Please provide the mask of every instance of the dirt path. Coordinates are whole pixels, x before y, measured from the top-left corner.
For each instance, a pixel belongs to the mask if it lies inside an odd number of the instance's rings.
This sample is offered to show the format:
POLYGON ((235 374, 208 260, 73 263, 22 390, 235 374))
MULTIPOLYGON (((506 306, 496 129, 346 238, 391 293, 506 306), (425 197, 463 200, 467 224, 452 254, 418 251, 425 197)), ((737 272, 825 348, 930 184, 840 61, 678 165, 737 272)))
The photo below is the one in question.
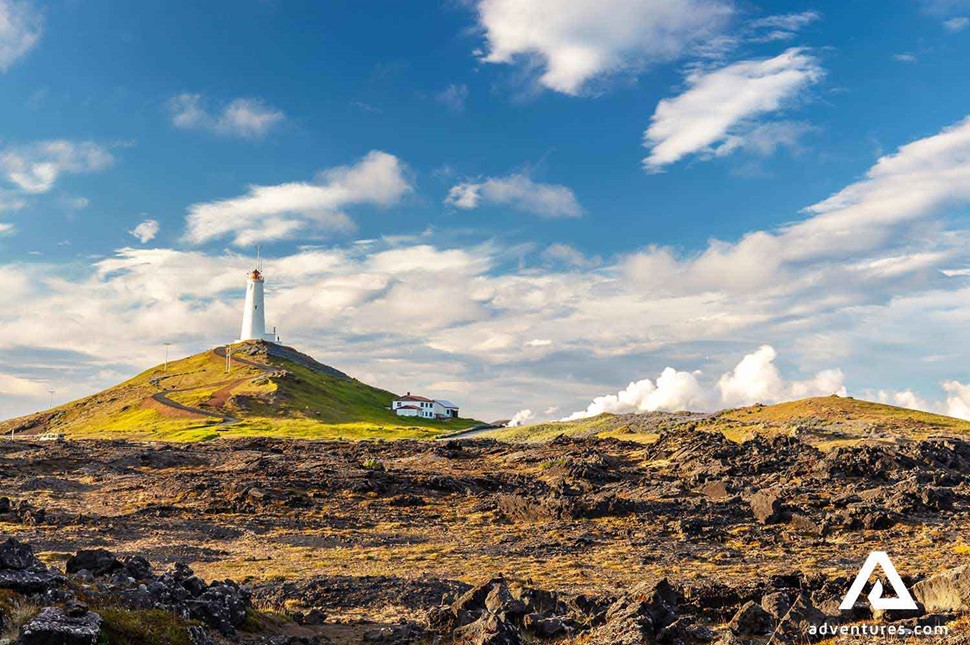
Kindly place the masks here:
POLYGON ((168 394, 184 392, 210 387, 206 385, 197 387, 165 391, 154 394, 151 398, 155 401, 164 406, 177 410, 211 418, 216 418, 223 419, 219 426, 229 425, 239 423, 239 419, 228 415, 209 411, 194 407, 184 405, 169 399, 168 394))
POLYGON ((501 426, 488 425, 484 427, 475 427, 438 436, 435 440, 467 439, 476 437, 500 428, 501 426))
MULTIPOLYGON (((168 408, 210 418, 218 418, 223 420, 218 426, 224 426, 239 423, 239 419, 228 415, 181 404, 169 398, 170 394, 185 392, 211 387, 211 383, 196 387, 162 391, 150 396, 154 401, 168 408)), ((226 381, 224 386, 215 392, 209 400, 224 403, 227 399, 232 389, 250 379, 244 378, 226 381)), ((234 356, 235 361, 261 370, 265 372, 275 372, 275 368, 234 356)), ((222 360, 225 360, 225 348, 220 347, 212 350, 212 354, 222 360)))

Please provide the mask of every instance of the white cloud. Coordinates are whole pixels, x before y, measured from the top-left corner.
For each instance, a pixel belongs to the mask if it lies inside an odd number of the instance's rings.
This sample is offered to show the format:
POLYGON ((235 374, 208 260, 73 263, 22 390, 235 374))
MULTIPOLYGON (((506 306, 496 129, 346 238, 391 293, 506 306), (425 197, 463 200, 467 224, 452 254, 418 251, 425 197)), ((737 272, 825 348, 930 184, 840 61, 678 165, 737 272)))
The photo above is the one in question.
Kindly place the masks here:
POLYGON ((762 29, 778 29, 786 31, 798 31, 806 26, 815 22, 821 18, 820 14, 815 11, 803 11, 805 12, 774 15, 754 20, 749 23, 749 28, 762 29))
POLYGON ((960 16, 949 19, 944 22, 944 26, 948 31, 953 32, 961 31, 970 25, 970 17, 964 16, 960 16))
POLYGON ((607 395, 594 398, 584 411, 576 412, 562 420, 572 420, 596 416, 606 412, 615 413, 643 412, 661 410, 667 411, 688 410, 701 410, 710 408, 710 393, 705 390, 698 381, 698 373, 683 372, 667 366, 654 384, 649 378, 630 383, 626 388, 613 395, 607 395))
POLYGON ((778 353, 772 346, 764 345, 755 352, 746 356, 731 372, 722 376, 717 385, 722 403, 729 408, 760 403, 773 403, 785 400, 835 394, 845 396, 844 375, 839 369, 826 370, 817 374, 809 380, 786 383, 774 363, 778 353))
POLYGON ((523 174, 513 174, 505 177, 489 178, 476 182, 463 182, 452 187, 445 201, 446 204, 465 210, 475 209, 484 204, 507 206, 517 210, 547 218, 565 218, 580 217, 583 211, 573 191, 566 186, 534 182, 531 178, 523 174))
MULTIPOLYGON (((894 393, 892 397, 892 403, 897 406, 917 410, 929 410, 930 404, 916 394, 911 390, 902 391, 894 393)), ((881 402, 888 402, 888 397, 880 397, 886 399, 881 402)))
POLYGON ((826 370, 805 381, 785 382, 774 363, 778 353, 771 346, 765 345, 742 359, 732 371, 723 375, 716 384, 704 385, 700 380, 703 373, 680 371, 670 367, 665 368, 654 384, 649 378, 633 382, 616 394, 596 397, 585 410, 574 413, 564 420, 592 417, 605 412, 618 413, 656 411, 706 411, 718 408, 744 406, 760 402, 773 403, 790 399, 836 394, 845 395, 844 376, 840 370, 826 370))
POLYGON ((970 421, 970 384, 964 384, 955 380, 947 380, 941 383, 942 390, 947 394, 944 400, 928 400, 910 389, 891 393, 881 389, 874 398, 881 403, 889 403, 901 407, 940 414, 970 421))
POLYGON ((751 39, 756 42, 767 42, 789 40, 795 37, 798 32, 821 18, 820 14, 814 11, 806 11, 802 12, 769 16, 751 21, 747 25, 747 29, 755 33, 751 35, 751 39))
POLYGON ((644 144, 651 152, 643 162, 649 171, 658 171, 690 154, 716 152, 714 145, 721 143, 728 149, 737 148, 755 128, 756 118, 782 109, 804 90, 821 79, 824 73, 816 58, 802 49, 793 48, 772 59, 742 61, 711 71, 692 71, 687 78, 688 89, 677 97, 661 100, 644 135, 644 144))
POLYGON ((902 53, 898 53, 893 55, 893 59, 899 62, 911 63, 915 63, 919 60, 917 56, 911 53, 906 52, 902 53))
POLYGON ((159 223, 153 219, 146 219, 140 223, 133 229, 129 231, 129 234, 137 239, 143 244, 144 244, 151 240, 156 236, 160 229, 159 223))
POLYGON ((295 182, 269 186, 250 186, 247 194, 233 199, 195 204, 188 209, 186 238, 196 244, 231 235, 236 246, 245 246, 255 242, 291 238, 302 231, 311 230, 317 233, 336 233, 352 231, 355 224, 341 209, 358 205, 369 204, 385 207, 395 204, 413 190, 404 165, 396 156, 380 151, 372 151, 354 165, 334 168, 318 174, 313 182, 295 182))
POLYGON ((434 96, 440 103, 453 112, 460 113, 464 111, 469 92, 466 84, 452 84, 434 96))
POLYGON ((92 142, 75 142, 64 140, 49 140, 22 146, 12 146, 0 150, 0 176, 26 193, 44 193, 50 191, 59 177, 64 174, 77 174, 99 171, 111 165, 114 160, 108 149, 92 142))
POLYGON ((224 136, 254 139, 262 138, 272 129, 281 124, 285 119, 285 114, 280 110, 268 105, 260 99, 250 98, 236 98, 223 106, 214 110, 207 107, 205 98, 199 94, 183 93, 170 99, 168 105, 173 125, 182 129, 205 130, 224 136))
POLYGON ((943 388, 947 393, 945 413, 951 416, 963 419, 970 420, 970 385, 963 384, 955 380, 951 380, 943 383, 943 388))
POLYGON ((783 234, 785 255, 793 261, 813 257, 864 252, 883 245, 899 226, 928 216, 949 205, 970 201, 970 117, 936 134, 902 146, 896 153, 880 158, 863 179, 850 185, 834 195, 806 209, 814 217, 790 227, 783 234))
POLYGON ((15 229, 15 225, 8 223, 0 222, 0 236, 5 235, 12 233, 15 229))
POLYGON ((529 424, 534 422, 536 416, 531 409, 524 409, 515 413, 507 424, 507 427, 518 427, 529 424))
POLYGON ((39 40, 41 35, 43 22, 41 14, 26 0, 0 0, 0 72, 6 72, 18 60, 33 48, 39 40))
POLYGON ((486 62, 508 64, 522 61, 541 70, 538 81, 544 87, 570 95, 579 94, 590 81, 609 75, 638 72, 650 64, 677 60, 708 39, 719 34, 733 14, 733 4, 727 1, 709 0, 575 0, 565 3, 560 0, 479 0, 477 4, 478 19, 486 40, 487 50, 483 58, 486 62))
POLYGON ((759 156, 766 157, 773 155, 779 148, 797 149, 800 141, 804 135, 815 130, 810 124, 796 121, 775 121, 752 126, 738 134, 731 134, 725 137, 724 142, 714 149, 714 156, 723 157, 740 150, 759 156))

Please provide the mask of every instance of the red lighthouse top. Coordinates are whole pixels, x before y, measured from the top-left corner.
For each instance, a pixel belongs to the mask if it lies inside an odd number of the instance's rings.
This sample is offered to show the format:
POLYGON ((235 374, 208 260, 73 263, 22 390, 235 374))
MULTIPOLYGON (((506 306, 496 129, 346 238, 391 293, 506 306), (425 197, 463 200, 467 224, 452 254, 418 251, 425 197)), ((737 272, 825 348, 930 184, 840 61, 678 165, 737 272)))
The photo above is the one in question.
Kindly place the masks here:
POLYGON ((261 280, 262 276, 259 270, 258 269, 254 269, 251 273, 250 275, 250 279, 255 280, 261 280))

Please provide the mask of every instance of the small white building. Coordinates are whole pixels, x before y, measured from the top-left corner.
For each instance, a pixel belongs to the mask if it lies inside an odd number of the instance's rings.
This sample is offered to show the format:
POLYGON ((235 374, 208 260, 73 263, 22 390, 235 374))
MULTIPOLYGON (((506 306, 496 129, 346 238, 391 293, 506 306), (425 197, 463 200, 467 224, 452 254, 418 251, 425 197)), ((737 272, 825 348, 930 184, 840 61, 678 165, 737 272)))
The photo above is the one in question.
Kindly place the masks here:
POLYGON ((459 418, 459 407, 448 400, 437 400, 411 394, 409 391, 405 396, 397 397, 392 403, 392 409, 398 416, 411 417, 419 417, 429 419, 442 419, 459 418))

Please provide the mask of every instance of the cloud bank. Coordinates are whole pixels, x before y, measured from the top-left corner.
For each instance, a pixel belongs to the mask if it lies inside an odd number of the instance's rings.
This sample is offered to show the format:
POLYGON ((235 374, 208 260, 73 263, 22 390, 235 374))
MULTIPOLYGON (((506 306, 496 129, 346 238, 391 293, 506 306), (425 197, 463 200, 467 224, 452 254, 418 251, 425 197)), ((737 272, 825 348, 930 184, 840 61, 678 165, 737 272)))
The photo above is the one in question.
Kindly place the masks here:
POLYGON ((826 370, 805 381, 785 382, 774 362, 778 354, 773 347, 766 345, 743 358, 731 372, 725 374, 715 383, 702 383, 702 372, 686 372, 666 367, 655 382, 647 378, 632 383, 615 394, 596 397, 584 410, 573 413, 563 420, 572 420, 590 417, 605 413, 620 413, 681 410, 704 411, 762 403, 769 404, 791 399, 836 394, 845 396, 844 376, 840 370, 826 370))
MULTIPOLYGON (((950 383, 964 372, 965 329, 970 328, 970 243, 958 217, 970 203, 970 120, 964 120, 882 157, 856 181, 804 210, 803 220, 772 231, 753 231, 736 241, 715 240, 694 254, 656 245, 594 260, 573 247, 509 246, 493 239, 460 247, 451 236, 432 233, 355 242, 327 248, 304 247, 266 262, 271 324, 280 324, 284 339, 362 379, 396 391, 427 391, 458 400, 479 418, 507 418, 514 410, 585 409, 597 391, 649 406, 689 407, 743 402, 754 392, 765 399, 835 391, 843 376, 831 368, 841 366, 854 386, 903 391, 908 383, 950 383), (616 373, 659 374, 620 397, 614 381, 616 373), (773 353, 762 348, 740 363, 739 356, 768 344, 798 368, 796 377, 777 373, 773 353), (890 374, 907 374, 907 384, 886 383, 890 374)), ((91 391, 160 361, 160 341, 175 338, 187 353, 222 343, 236 329, 248 260, 236 254, 160 248, 128 248, 96 261, 93 266, 2 263, 6 289, 0 294, 0 372, 32 379, 45 371, 18 372, 37 352, 71 356, 71 364, 85 367, 79 378, 55 384, 59 393, 91 391)), ((277 218, 308 234, 315 234, 319 213, 340 213, 361 204, 391 204, 412 190, 400 161, 387 153, 372 153, 355 164, 324 172, 311 182, 252 188, 238 198, 195 205, 189 227, 202 240, 261 238, 277 218)), ((960 382, 943 391, 957 412, 966 396, 960 382)), ((940 394, 918 392, 932 406, 940 394)))

